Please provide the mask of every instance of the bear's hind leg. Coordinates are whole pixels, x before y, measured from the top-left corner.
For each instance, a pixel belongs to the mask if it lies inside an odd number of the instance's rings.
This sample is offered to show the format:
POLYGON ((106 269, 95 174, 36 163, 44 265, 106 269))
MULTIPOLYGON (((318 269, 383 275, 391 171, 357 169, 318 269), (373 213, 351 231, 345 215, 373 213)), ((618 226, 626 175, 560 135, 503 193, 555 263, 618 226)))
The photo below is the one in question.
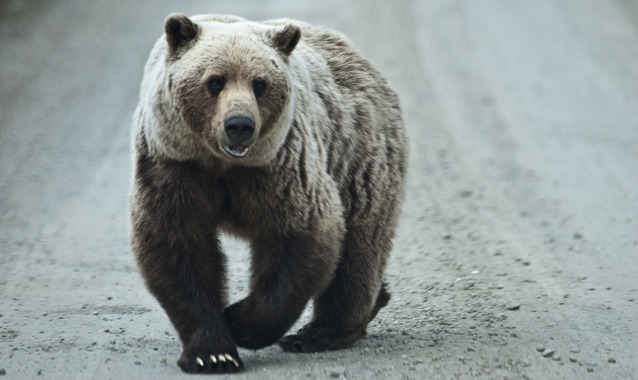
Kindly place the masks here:
POLYGON ((346 216, 346 232, 339 265, 329 286, 314 302, 314 316, 310 324, 297 334, 286 337, 279 343, 283 350, 290 352, 316 352, 350 347, 366 336, 366 327, 390 298, 383 280, 387 260, 392 248, 392 240, 398 220, 402 195, 403 167, 391 165, 394 161, 389 158, 385 163, 378 161, 364 162, 349 187, 345 203, 349 205, 346 216))
POLYGON ((339 244, 342 234, 342 227, 338 227, 331 233, 326 236, 317 235, 295 236, 256 242, 252 243, 253 253, 251 288, 249 296, 225 309, 224 316, 227 324, 238 346, 251 349, 262 348, 277 342, 290 328, 299 317, 309 300, 328 284, 337 262, 339 253, 339 244))
MULTIPOLYGON (((359 340, 365 337, 366 333, 365 329, 344 330, 327 327, 312 328, 311 324, 303 326, 296 334, 287 336, 279 343, 283 350, 289 352, 313 352, 350 347, 359 340)), ((375 305, 369 317, 368 323, 374 319, 381 308, 385 307, 391 298, 391 294, 386 289, 386 285, 384 282, 376 300, 375 305)))
MULTIPOLYGON (((379 252, 379 256, 362 255, 353 240, 346 238, 343 256, 333 280, 329 286, 314 302, 314 316, 312 321, 295 335, 286 336, 280 343, 281 348, 288 352, 317 352, 351 347, 359 340, 365 337, 367 325, 388 302, 390 297, 382 280, 387 255, 390 249, 390 236, 388 236, 386 244, 378 246, 363 245, 368 252, 379 252)), ((351 235, 353 231, 348 231, 347 236, 351 235)))

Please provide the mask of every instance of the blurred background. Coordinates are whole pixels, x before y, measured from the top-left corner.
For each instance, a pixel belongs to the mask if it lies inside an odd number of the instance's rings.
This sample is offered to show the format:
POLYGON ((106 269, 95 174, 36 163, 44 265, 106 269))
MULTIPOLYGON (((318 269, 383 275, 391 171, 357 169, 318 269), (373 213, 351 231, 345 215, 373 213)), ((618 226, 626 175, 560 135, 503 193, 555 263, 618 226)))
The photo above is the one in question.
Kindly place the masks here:
MULTIPOLYGON (((381 70, 399 94, 411 143, 408 191, 388 275, 394 298, 370 327, 370 337, 352 350, 316 355, 288 355, 273 347, 259 352, 240 351, 249 369, 244 378, 443 378, 471 376, 489 378, 637 378, 638 218, 638 3, 631 0, 474 1, 468 0, 166 1, 1 0, 0 5, 0 366, 10 378, 111 378, 182 377, 175 363, 181 348, 164 313, 144 287, 127 244, 127 198, 131 177, 129 133, 145 61, 154 42, 163 34, 163 21, 170 12, 235 14, 252 20, 289 17, 342 31, 381 70), (537 347, 555 349, 559 359, 543 358, 537 347)), ((232 299, 246 294, 247 246, 225 239, 230 259, 232 299)))

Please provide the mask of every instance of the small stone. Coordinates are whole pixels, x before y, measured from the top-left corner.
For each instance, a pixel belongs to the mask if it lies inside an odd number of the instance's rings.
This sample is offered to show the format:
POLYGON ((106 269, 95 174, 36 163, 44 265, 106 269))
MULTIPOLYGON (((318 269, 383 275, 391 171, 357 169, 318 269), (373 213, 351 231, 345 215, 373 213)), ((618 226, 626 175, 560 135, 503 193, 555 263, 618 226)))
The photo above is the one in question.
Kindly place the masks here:
POLYGON ((442 233, 442 238, 447 240, 450 239, 451 239, 451 234, 449 233, 442 233))
POLYGON ((545 349, 544 345, 540 344, 537 344, 536 346, 536 350, 540 352, 543 352, 545 349))
POLYGON ((0 368, 0 375, 6 375, 6 372, 4 368, 0 368))
POLYGON ((509 310, 517 310, 519 309, 521 305, 520 302, 515 301, 511 300, 508 300, 505 304, 505 308, 509 310))
POLYGON ((587 289, 591 291, 595 290, 595 287, 592 286, 587 289))
POLYGON ((542 352, 542 356, 545 357, 552 357, 554 355, 555 351, 556 350, 552 349, 547 348, 542 352))
POLYGON ((93 310, 92 315, 99 315, 99 312, 98 311, 94 311, 93 310))
POLYGON ((140 361, 136 361, 135 360, 134 365, 141 365, 141 362, 140 361))
POLYGON ((344 366, 340 366, 342 367, 335 367, 330 370, 330 376, 333 378, 338 378, 345 374, 346 370, 346 367, 344 366))
POLYGON ((555 361, 559 361, 561 360, 561 356, 557 354, 553 354, 555 355, 552 355, 552 359, 555 361))
POLYGON ((575 232, 573 236, 575 240, 576 239, 581 239, 583 237, 581 233, 577 232, 575 232))
POLYGON ((471 352, 475 352, 476 351, 474 347, 470 345, 470 346, 467 347, 467 351, 471 352))
POLYGON ((608 358, 608 363, 616 363, 616 360, 613 358, 608 358))
POLYGON ((502 256, 502 252, 498 251, 494 252, 491 254, 494 256, 502 256))
POLYGON ((578 362, 577 358, 574 356, 569 356, 569 361, 574 363, 578 362))
POLYGON ((570 352, 575 353, 580 353, 580 349, 577 347, 572 347, 570 350, 570 352))
POLYGON ((160 363, 165 364, 166 362, 166 358, 160 358, 160 363))
POLYGON ((528 266, 532 263, 528 260, 524 260, 522 261, 523 265, 528 266))
POLYGON ((594 371, 593 367, 589 366, 586 367, 587 372, 592 372, 594 371))

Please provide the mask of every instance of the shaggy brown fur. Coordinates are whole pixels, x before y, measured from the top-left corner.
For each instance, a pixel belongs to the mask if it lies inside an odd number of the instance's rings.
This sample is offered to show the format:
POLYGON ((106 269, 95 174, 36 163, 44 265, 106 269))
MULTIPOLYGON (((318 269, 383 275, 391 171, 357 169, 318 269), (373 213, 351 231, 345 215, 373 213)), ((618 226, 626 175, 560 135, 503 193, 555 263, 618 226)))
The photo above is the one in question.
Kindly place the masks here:
POLYGON ((166 19, 164 37, 157 41, 146 66, 133 134, 135 158, 134 185, 131 197, 131 242, 142 275, 176 328, 185 348, 178 363, 185 372, 235 372, 244 368, 235 346, 257 349, 278 342, 285 351, 310 352, 347 347, 366 336, 366 326, 391 298, 382 280, 403 197, 407 147, 397 96, 370 63, 362 58, 343 36, 326 29, 284 19, 255 24, 233 16, 203 15, 190 18, 176 13, 166 19), (227 307, 225 261, 218 236, 223 231, 250 241, 252 252, 250 295, 243 300, 227 307), (281 339, 310 300, 314 299, 314 318, 302 331, 281 339), (242 117, 247 133, 238 144, 228 130, 231 117, 242 117))

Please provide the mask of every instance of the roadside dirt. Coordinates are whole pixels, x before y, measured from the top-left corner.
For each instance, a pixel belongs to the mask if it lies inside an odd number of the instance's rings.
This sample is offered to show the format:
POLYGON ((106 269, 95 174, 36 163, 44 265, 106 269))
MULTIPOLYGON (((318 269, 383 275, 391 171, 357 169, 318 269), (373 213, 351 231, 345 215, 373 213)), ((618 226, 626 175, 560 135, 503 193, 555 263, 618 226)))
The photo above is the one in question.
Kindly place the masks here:
MULTIPOLYGON (((257 20, 286 16, 342 30, 388 76, 400 95, 411 143, 408 191, 387 277, 394 298, 369 327, 369 337, 350 350, 304 355, 287 354, 275 347, 254 351, 240 350, 248 372, 219 378, 256 379, 638 379, 638 65, 638 32, 635 6, 626 1, 563 0, 516 4, 509 1, 408 1, 240 2, 218 4, 196 1, 180 7, 169 1, 141 2, 24 1, 8 0, 0 9, 0 379, 63 379, 190 378, 175 365, 182 348, 163 310, 145 289, 128 247, 126 199, 130 182, 129 131, 144 63, 168 13, 231 13, 257 20)), ((233 301, 246 295, 248 252, 244 243, 228 239, 223 242, 229 257, 233 301)))

